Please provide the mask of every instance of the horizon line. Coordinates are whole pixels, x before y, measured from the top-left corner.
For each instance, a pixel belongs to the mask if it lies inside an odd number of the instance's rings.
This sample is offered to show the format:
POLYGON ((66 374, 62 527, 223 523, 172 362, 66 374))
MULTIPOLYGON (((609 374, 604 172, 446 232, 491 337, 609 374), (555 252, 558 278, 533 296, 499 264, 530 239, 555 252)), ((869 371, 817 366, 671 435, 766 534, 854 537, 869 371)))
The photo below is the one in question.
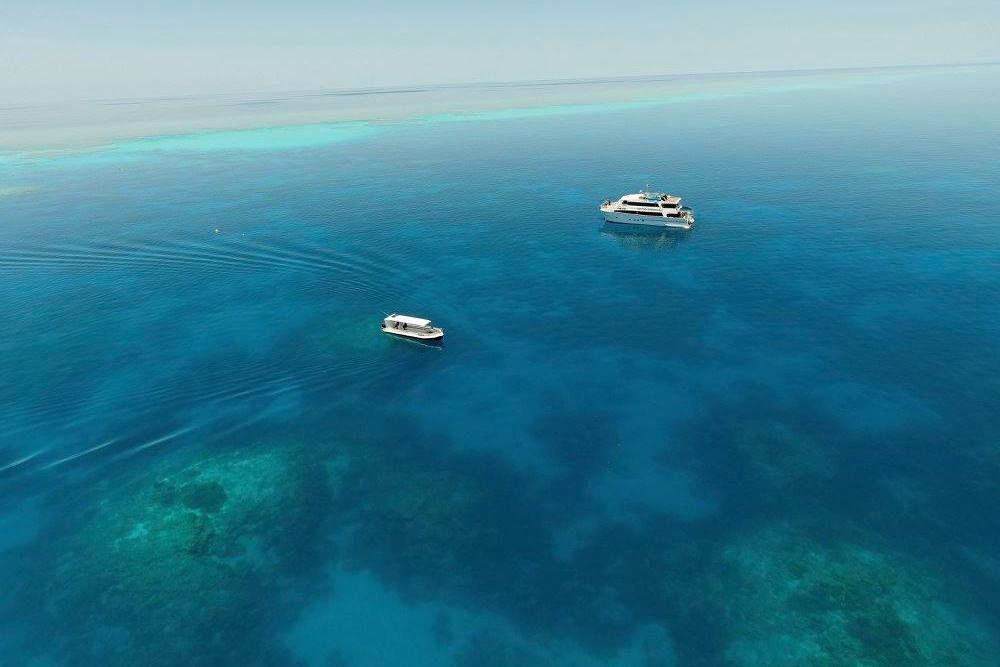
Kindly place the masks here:
POLYGON ((752 70, 733 70, 701 71, 577 78, 529 79, 427 83, 404 83, 363 86, 231 91, 227 92, 84 98, 69 98, 17 103, 0 107, 0 112, 11 109, 69 103, 101 103, 121 101, 156 101, 185 100, 260 94, 306 94, 312 96, 327 93, 413 93, 436 89, 454 89, 484 87, 505 87, 559 85, 577 85, 667 80, 673 78, 686 78, 716 76, 734 76, 797 74, 814 74, 859 71, 944 68, 956 68, 1000 65, 1000 59, 992 60, 946 63, 873 65, 802 68, 783 68, 752 70))

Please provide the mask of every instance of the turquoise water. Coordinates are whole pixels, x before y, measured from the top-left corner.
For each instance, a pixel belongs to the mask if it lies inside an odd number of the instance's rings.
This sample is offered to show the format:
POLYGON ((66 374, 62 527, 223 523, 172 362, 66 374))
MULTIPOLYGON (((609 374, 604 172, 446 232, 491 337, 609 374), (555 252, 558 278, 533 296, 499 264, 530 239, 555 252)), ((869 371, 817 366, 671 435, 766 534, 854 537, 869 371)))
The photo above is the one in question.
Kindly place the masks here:
POLYGON ((988 67, 927 72, 689 80, 670 93, 639 81, 495 88, 418 92, 364 103, 387 108, 348 120, 189 130, 31 149, 20 140, 0 161, 0 574, 0 664, 17 665, 839 665, 993 665, 1000 640, 1000 487, 1000 262, 995 194, 1000 170, 1000 70, 988 67), (647 184, 682 195, 698 216, 690 232, 643 232, 601 224, 596 204, 647 184), (448 331, 441 349, 386 338, 377 323, 390 310, 431 317, 448 331))

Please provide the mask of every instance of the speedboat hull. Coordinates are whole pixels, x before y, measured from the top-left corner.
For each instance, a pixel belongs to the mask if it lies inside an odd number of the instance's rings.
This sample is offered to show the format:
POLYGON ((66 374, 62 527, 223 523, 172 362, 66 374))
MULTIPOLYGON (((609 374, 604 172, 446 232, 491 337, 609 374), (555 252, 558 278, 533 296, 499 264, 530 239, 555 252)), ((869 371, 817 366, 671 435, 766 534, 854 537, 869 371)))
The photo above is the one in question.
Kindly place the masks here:
POLYGON ((382 325, 382 331, 388 334, 399 337, 429 342, 439 341, 443 339, 443 329, 433 329, 429 331, 423 331, 407 329, 387 327, 382 325))

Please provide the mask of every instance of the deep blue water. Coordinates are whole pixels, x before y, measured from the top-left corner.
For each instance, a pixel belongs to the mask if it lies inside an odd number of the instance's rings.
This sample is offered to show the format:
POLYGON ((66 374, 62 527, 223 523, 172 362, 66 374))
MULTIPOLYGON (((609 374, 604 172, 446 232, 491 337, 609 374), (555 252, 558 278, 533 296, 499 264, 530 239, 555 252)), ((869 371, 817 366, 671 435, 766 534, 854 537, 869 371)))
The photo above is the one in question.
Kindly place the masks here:
POLYGON ((381 665, 993 665, 1000 636, 1000 226, 1000 73, 993 67, 831 86, 802 86, 660 104, 611 104, 356 125, 147 139, 84 153, 0 158, 0 665, 381 665), (647 185, 682 195, 698 216, 691 232, 642 232, 601 224, 597 202, 647 185), (430 317, 448 332, 440 349, 385 338, 377 322, 391 310, 430 317))

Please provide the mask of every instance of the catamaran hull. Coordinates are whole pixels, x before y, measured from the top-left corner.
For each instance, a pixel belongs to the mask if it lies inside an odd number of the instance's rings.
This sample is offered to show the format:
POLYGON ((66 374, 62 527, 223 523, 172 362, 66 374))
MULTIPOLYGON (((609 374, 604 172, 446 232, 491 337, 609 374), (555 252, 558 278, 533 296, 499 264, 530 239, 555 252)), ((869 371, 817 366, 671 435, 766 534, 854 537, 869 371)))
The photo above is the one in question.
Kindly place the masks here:
POLYGON ((659 216, 635 214, 602 209, 601 212, 606 222, 613 223, 650 226, 655 227, 690 229, 693 224, 693 218, 689 219, 678 217, 659 216))

